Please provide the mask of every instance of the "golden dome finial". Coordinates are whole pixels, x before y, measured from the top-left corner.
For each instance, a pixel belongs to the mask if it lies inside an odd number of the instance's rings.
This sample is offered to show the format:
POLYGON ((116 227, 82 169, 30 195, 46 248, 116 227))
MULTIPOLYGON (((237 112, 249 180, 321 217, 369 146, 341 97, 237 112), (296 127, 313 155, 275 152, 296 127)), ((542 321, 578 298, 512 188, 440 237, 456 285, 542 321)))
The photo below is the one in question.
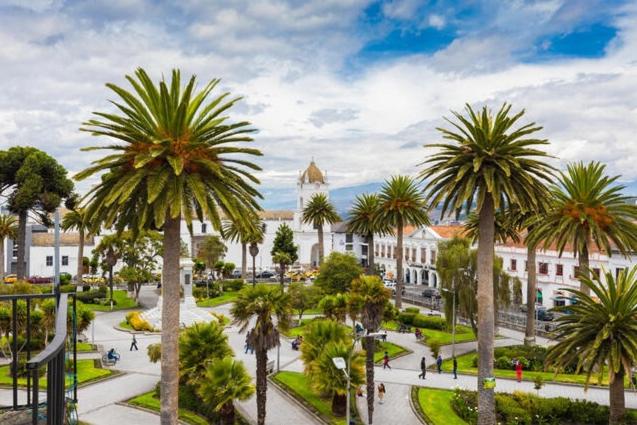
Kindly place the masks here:
POLYGON ((302 183, 320 183, 325 184, 325 178, 323 174, 320 170, 316 165, 313 156, 309 165, 305 171, 301 174, 300 181, 302 183))

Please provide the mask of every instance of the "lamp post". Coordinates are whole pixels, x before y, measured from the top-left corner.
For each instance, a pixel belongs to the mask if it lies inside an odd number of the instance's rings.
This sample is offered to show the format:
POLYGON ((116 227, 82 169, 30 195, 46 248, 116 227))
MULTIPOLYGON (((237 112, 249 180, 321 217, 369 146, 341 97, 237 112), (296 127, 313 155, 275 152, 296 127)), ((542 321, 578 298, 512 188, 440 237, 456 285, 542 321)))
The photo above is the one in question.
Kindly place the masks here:
POLYGON ((356 344, 360 339, 367 338, 380 338, 385 334, 378 332, 362 335, 359 336, 355 335, 353 343, 352 348, 349 353, 347 361, 341 357, 332 358, 333 363, 338 370, 342 370, 345 375, 347 379, 346 390, 346 420, 345 424, 348 425, 350 424, 350 407, 351 385, 350 366, 351 368, 351 359, 354 348, 356 344))
POLYGON ((250 254, 252 257, 252 282, 253 288, 256 284, 256 270, 255 261, 257 254, 258 256, 259 251, 257 243, 253 242, 250 245, 249 250, 250 254))

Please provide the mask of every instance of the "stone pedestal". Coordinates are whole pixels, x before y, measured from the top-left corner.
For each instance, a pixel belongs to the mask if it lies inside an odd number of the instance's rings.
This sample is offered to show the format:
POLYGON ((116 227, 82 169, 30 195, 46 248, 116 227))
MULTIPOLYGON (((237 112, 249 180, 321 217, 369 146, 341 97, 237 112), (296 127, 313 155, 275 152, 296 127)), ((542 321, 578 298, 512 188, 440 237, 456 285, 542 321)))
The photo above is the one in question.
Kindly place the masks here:
MULTIPOLYGON (((184 299, 180 305, 180 327, 187 327, 199 322, 209 322, 217 319, 204 309, 197 307, 195 299, 192 294, 192 269, 194 264, 190 258, 180 258, 180 283, 183 289, 184 299)), ((143 313, 142 317, 150 323, 156 330, 161 331, 162 325, 161 321, 162 313, 162 294, 158 299, 157 306, 143 313)))

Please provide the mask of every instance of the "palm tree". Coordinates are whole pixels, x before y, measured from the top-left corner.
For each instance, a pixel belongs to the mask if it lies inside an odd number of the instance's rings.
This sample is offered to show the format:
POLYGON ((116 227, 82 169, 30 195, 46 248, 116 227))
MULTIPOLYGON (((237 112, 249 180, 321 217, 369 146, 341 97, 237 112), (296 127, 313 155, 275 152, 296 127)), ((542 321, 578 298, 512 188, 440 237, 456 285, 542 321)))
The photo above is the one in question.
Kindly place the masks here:
POLYGON ((5 254, 4 249, 5 243, 5 239, 15 239, 17 234, 17 220, 15 216, 4 214, 0 214, 0 279, 4 278, 5 270, 5 254))
MULTIPOLYGON (((555 244, 561 256, 568 244, 572 245, 573 253, 577 255, 579 264, 578 273, 579 277, 589 277, 589 255, 593 244, 611 257, 613 250, 618 250, 622 255, 626 256, 637 249, 637 208, 621 191, 626 187, 614 183, 620 176, 608 177, 605 173, 605 165, 598 162, 585 163, 579 162, 567 166, 567 171, 561 173, 558 184, 551 186, 552 201, 546 216, 534 229, 529 236, 530 240, 537 244, 543 241, 545 247, 555 244)), ((589 288, 582 283, 579 290, 586 292, 589 288)))
MULTIPOLYGON (((383 318, 383 314, 388 301, 391 297, 390 291, 385 287, 378 276, 362 276, 352 282, 352 286, 351 295, 355 296, 361 299, 362 306, 361 315, 361 322, 368 333, 378 332, 383 318)), ((368 407, 368 423, 371 424, 373 420, 374 402, 374 364, 375 342, 374 338, 365 338, 366 362, 367 401, 368 407)))
POLYGON ((448 120, 455 130, 439 129, 447 143, 433 144, 437 151, 422 163, 423 169, 419 176, 428 183, 425 189, 429 194, 432 208, 442 203, 442 215, 453 209, 458 215, 464 207, 468 214, 474 205, 480 220, 477 266, 478 283, 477 294, 479 333, 478 331, 479 372, 478 377, 478 425, 495 425, 495 403, 494 390, 483 386, 484 378, 493 376, 493 353, 495 331, 493 274, 494 254, 495 211, 508 205, 517 204, 522 211, 535 211, 548 194, 542 181, 549 181, 553 170, 546 162, 547 154, 538 148, 549 142, 528 137, 542 128, 532 123, 513 128, 523 115, 524 111, 509 116, 511 105, 504 104, 494 117, 486 106, 477 115, 470 106, 466 105, 467 117, 455 112, 456 122, 448 120))
POLYGON ((399 310, 402 306, 403 274, 403 237, 404 227, 409 225, 416 226, 423 226, 431 224, 427 215, 427 208, 425 198, 412 178, 405 176, 392 176, 381 188, 379 196, 380 205, 375 221, 379 227, 384 226, 396 229, 397 238, 396 257, 396 306, 399 310))
POLYGON ((332 224, 338 221, 339 217, 334 206, 329 201, 326 195, 322 193, 315 193, 303 209, 302 219, 303 223, 310 223, 317 229, 318 235, 319 266, 322 264, 324 256, 324 246, 323 225, 328 224, 332 224))
POLYGON ((376 274, 375 265, 374 234, 381 236, 391 233, 391 227, 381 222, 375 220, 375 216, 379 213, 380 200, 378 194, 363 194, 357 196, 349 213, 348 226, 348 231, 354 233, 364 236, 367 240, 368 252, 368 257, 367 274, 376 274))
POLYGON ((227 240, 240 243, 242 249, 241 272, 242 279, 247 279, 247 249, 249 244, 255 243, 257 244, 262 242, 263 238, 263 228, 257 215, 251 219, 246 228, 245 223, 236 223, 232 221, 227 221, 222 229, 222 237, 227 240))
POLYGON ((205 403, 213 406, 214 410, 221 415, 224 425, 235 425, 235 413, 234 400, 238 400, 242 401, 250 398, 255 390, 251 382, 251 378, 242 362, 234 360, 232 357, 226 357, 220 360, 217 360, 208 365, 206 370, 205 377, 198 387, 197 392, 205 403))
POLYGON ((586 383, 587 387, 593 372, 599 371, 600 377, 607 366, 609 375, 610 424, 621 424, 625 412, 624 379, 637 358, 637 330, 634 325, 637 318, 637 266, 629 270, 623 269, 615 279, 612 272, 604 271, 603 276, 588 277, 582 276, 579 281, 590 290, 586 291, 563 287, 578 301, 574 304, 567 307, 572 313, 558 317, 556 331, 557 343, 549 348, 546 363, 560 368, 576 363, 576 373, 583 371, 587 372, 586 383), (591 290, 594 297, 589 296, 591 290))
POLYGON ((81 285, 84 272, 84 265, 83 261, 84 255, 84 250, 85 236, 90 230, 90 226, 86 223, 84 211, 81 208, 67 212, 64 216, 62 220, 61 226, 64 231, 77 230, 79 234, 78 254, 77 277, 77 284, 81 285))
POLYGON ((332 320, 313 320, 306 326, 303 343, 301 346, 301 358, 303 362, 305 374, 311 377, 312 373, 316 371, 310 367, 313 363, 320 355, 324 347, 330 342, 342 342, 344 343, 351 342, 351 336, 348 329, 339 322, 332 320))
POLYGON ((210 95, 220 81, 215 79, 196 92, 194 75, 182 88, 180 72, 174 69, 170 81, 162 80, 156 85, 142 68, 126 78, 133 88, 132 93, 111 83, 106 85, 121 98, 115 105, 119 111, 112 113, 96 113, 97 118, 87 121, 82 130, 97 136, 107 136, 119 143, 89 149, 105 149, 113 152, 75 176, 79 181, 98 173, 102 178, 85 197, 87 222, 120 231, 127 227, 136 232, 151 228, 162 229, 164 237, 162 301, 161 424, 177 423, 179 362, 178 340, 179 328, 179 268, 181 219, 191 230, 193 219, 209 220, 215 229, 221 230, 221 215, 239 223, 244 217, 241 213, 260 209, 255 199, 260 196, 254 185, 260 183, 250 172, 261 169, 245 157, 262 155, 259 150, 236 145, 253 140, 248 134, 254 131, 248 122, 230 122, 226 113, 240 98, 227 99, 229 93, 225 93, 212 99, 210 95))
POLYGON ((196 323, 182 331, 179 337, 180 365, 180 371, 185 376, 189 383, 196 385, 201 381, 206 372, 208 364, 216 360, 232 355, 232 350, 229 345, 227 336, 224 332, 224 327, 215 321, 208 323, 196 323))
POLYGON ((231 309, 231 314, 234 319, 234 323, 240 325, 240 332, 245 332, 255 318, 254 325, 249 334, 250 344, 255 348, 257 369, 256 374, 257 409, 258 417, 258 425, 264 425, 266 412, 267 372, 267 351, 280 345, 280 336, 279 329, 286 329, 289 325, 291 310, 289 296, 278 289, 267 285, 260 284, 253 287, 244 288, 239 294, 231 309), (276 324, 272 318, 276 317, 276 324))

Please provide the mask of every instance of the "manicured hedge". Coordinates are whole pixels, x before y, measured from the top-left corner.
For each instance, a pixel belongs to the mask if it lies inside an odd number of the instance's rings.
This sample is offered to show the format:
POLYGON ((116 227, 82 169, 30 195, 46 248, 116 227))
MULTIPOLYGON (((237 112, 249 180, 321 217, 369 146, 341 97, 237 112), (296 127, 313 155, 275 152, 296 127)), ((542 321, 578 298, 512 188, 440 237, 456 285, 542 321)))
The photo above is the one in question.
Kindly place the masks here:
POLYGON ((447 326, 446 322, 443 318, 435 316, 431 316, 417 313, 413 311, 404 311, 399 314, 398 319, 400 322, 406 325, 412 325, 421 328, 431 329, 438 330, 446 330, 447 326))
POLYGON ((136 312, 131 312, 126 315, 126 321, 134 330, 139 331, 154 331, 153 327, 151 326, 149 322, 142 318, 140 312, 134 311, 136 312))

